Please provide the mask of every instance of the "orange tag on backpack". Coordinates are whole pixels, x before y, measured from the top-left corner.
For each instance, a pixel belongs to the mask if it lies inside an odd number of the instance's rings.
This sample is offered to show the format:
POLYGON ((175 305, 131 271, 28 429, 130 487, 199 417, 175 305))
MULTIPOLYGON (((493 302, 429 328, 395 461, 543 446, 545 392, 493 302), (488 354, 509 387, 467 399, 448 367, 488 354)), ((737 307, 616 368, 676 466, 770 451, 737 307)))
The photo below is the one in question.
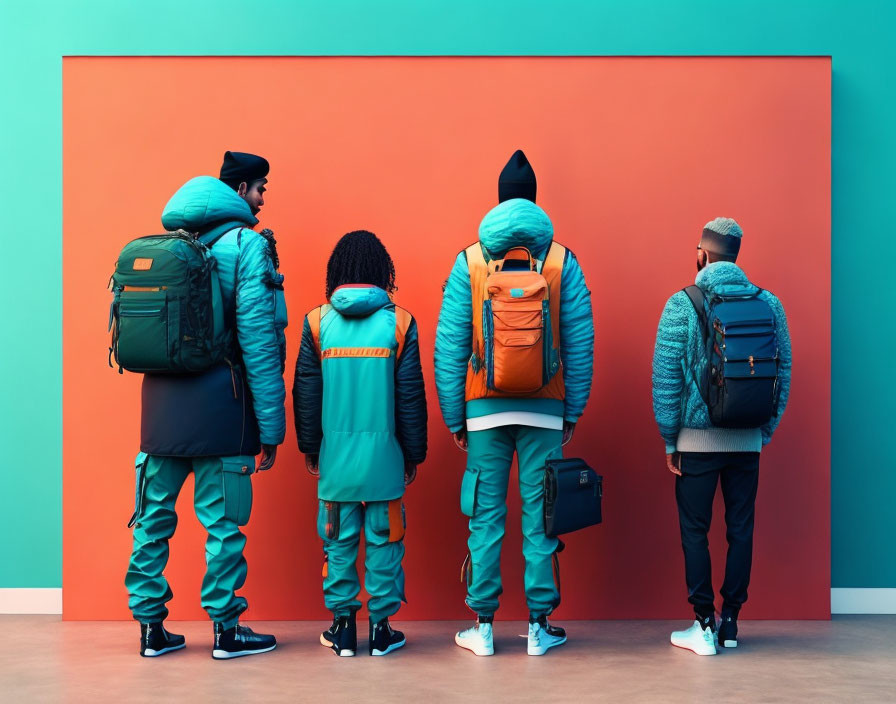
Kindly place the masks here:
POLYGON ((154 260, 151 258, 135 258, 133 265, 133 271, 147 271, 151 269, 154 260))

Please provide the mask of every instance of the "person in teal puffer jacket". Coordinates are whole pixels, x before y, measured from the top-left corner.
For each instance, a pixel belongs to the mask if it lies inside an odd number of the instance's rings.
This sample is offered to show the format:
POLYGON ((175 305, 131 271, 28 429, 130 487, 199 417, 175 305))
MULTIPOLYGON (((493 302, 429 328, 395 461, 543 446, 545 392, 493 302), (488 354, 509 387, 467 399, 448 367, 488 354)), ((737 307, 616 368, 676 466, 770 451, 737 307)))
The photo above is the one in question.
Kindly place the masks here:
POLYGON ((659 431, 665 443, 666 466, 674 475, 689 602, 697 616, 690 629, 672 632, 671 643, 702 655, 715 655, 717 646, 737 647, 737 617, 746 599, 751 570, 755 505, 758 483, 760 451, 770 442, 785 410, 790 394, 792 358, 791 343, 783 305, 773 293, 756 287, 736 263, 744 231, 731 218, 717 218, 705 224, 696 256, 698 272, 695 283, 707 299, 716 296, 755 296, 766 303, 774 317, 778 362, 776 400, 773 417, 761 427, 735 428, 714 427, 698 380, 703 378, 708 363, 701 324, 688 292, 679 290, 668 299, 659 322, 653 362, 653 408, 659 431), (707 536, 712 517, 713 499, 720 483, 724 500, 728 550, 724 581, 720 590, 723 600, 720 625, 716 623, 710 557, 707 536))
POLYGON ((435 344, 435 377, 442 415, 457 444, 468 451, 467 466, 461 490, 461 509, 470 519, 469 555, 465 567, 468 606, 477 614, 476 626, 456 634, 455 643, 480 655, 493 655, 492 623, 501 591, 500 556, 507 510, 506 497, 513 454, 518 454, 523 518, 526 598, 530 613, 528 652, 537 656, 566 641, 563 629, 549 625, 547 618, 560 602, 559 588, 555 583, 553 565, 560 541, 545 535, 543 521, 543 472, 546 460, 562 457, 562 445, 569 440, 589 398, 592 380, 594 332, 590 293, 575 254, 560 247, 552 251, 554 230, 548 215, 535 203, 536 185, 534 172, 522 151, 515 152, 499 178, 499 205, 484 216, 479 229, 479 243, 458 254, 445 287, 435 344), (526 247, 543 272, 548 270, 549 251, 562 252, 556 263, 560 268, 559 325, 559 370, 541 390, 530 394, 495 394, 481 381, 484 368, 475 351, 481 349, 474 323, 470 257, 481 272, 481 260, 501 259, 511 247, 526 247))
POLYGON ((137 457, 138 478, 133 551, 126 577, 130 609, 141 626, 141 655, 155 656, 183 647, 184 637, 169 633, 162 625, 172 593, 163 573, 168 557, 168 542, 176 527, 175 501, 189 472, 195 473, 195 512, 209 534, 206 542, 207 570, 202 585, 202 604, 215 624, 213 657, 223 659, 273 650, 275 637, 256 633, 238 623, 239 616, 248 606, 246 599, 235 595, 246 579, 245 538, 239 527, 248 523, 252 500, 251 474, 256 470, 255 454, 263 452, 259 470, 270 469, 285 433, 284 381, 286 309, 283 300, 283 277, 275 268, 269 240, 253 230, 267 174, 267 162, 256 156, 236 153, 241 162, 231 165, 228 174, 242 179, 238 190, 209 175, 191 179, 172 196, 161 215, 166 230, 181 229, 198 234, 216 260, 226 318, 235 329, 235 348, 228 357, 235 361, 198 374, 144 376, 142 395, 141 453, 137 457))
POLYGON ((416 325, 411 314, 391 302, 395 273, 391 258, 377 236, 365 230, 346 234, 335 247, 327 265, 327 304, 311 311, 305 318, 293 389, 296 435, 310 472, 318 475, 318 528, 326 557, 323 574, 325 603, 335 616, 331 627, 321 634, 320 642, 340 656, 353 656, 357 649, 356 616, 360 586, 356 565, 362 530, 366 545, 365 588, 369 595, 369 653, 379 657, 405 645, 404 635, 390 627, 388 618, 397 612, 404 598, 403 541, 405 529, 403 495, 427 453, 427 412, 416 325))

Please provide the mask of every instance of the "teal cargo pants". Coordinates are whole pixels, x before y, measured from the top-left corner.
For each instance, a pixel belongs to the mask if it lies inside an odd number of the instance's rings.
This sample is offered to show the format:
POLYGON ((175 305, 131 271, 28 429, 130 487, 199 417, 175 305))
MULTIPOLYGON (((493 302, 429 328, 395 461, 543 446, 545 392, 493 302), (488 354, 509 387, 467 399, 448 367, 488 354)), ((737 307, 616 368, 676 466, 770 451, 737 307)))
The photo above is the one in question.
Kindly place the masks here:
POLYGON ((323 573, 323 587, 326 607, 337 616, 344 616, 356 611, 362 606, 357 598, 361 587, 356 566, 362 527, 365 535, 365 588, 369 596, 368 607, 370 618, 377 622, 396 613, 405 599, 402 561, 405 550, 403 540, 405 524, 403 507, 399 499, 394 502, 319 502, 318 527, 326 558, 323 573), (390 521, 390 503, 394 505, 390 521))
POLYGON ((184 482, 191 471, 195 474, 194 504, 197 517, 208 532, 206 543, 206 570, 201 589, 201 603, 211 619, 229 628, 236 624, 239 616, 247 607, 247 600, 234 594, 245 582, 247 567, 243 552, 247 537, 238 529, 249 521, 252 501, 251 475, 255 467, 255 458, 250 456, 184 458, 141 455, 137 457, 136 507, 134 517, 133 550, 125 580, 129 596, 128 604, 135 620, 142 622, 158 622, 168 616, 166 604, 173 596, 163 573, 169 557, 169 540, 174 534, 178 519, 174 505, 184 482))
POLYGON ((469 554, 466 572, 467 588, 466 604, 480 616, 492 616, 497 609, 502 588, 500 569, 500 556, 507 512, 506 501, 512 459, 515 451, 518 457, 522 513, 523 553, 525 561, 524 584, 529 612, 535 617, 550 614, 561 600, 554 576, 554 557, 559 541, 545 536, 543 520, 543 472, 546 460, 562 457, 562 431, 518 425, 510 425, 468 432, 468 459, 461 492, 461 509, 469 518, 469 554))

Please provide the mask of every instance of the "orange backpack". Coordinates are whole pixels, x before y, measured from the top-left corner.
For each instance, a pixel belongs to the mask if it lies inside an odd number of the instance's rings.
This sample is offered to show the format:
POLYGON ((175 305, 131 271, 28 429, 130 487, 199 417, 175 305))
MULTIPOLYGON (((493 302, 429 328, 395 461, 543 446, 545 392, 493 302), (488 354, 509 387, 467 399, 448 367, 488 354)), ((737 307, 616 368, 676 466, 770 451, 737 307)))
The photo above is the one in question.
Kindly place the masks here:
POLYGON ((466 252, 471 281, 473 310, 473 354, 467 377, 466 400, 488 397, 513 396, 564 398, 564 392, 559 351, 559 311, 561 276, 566 249, 558 243, 552 243, 543 263, 534 259, 528 249, 521 247, 511 248, 503 258, 486 262, 481 245, 477 243, 467 248, 466 252))

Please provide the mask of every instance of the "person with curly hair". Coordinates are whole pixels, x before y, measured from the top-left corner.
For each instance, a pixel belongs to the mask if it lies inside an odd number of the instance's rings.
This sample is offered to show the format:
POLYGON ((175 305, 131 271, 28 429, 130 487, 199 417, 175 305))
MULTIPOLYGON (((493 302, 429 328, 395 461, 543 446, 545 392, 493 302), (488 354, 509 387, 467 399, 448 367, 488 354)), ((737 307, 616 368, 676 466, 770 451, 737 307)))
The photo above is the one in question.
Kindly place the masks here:
POLYGON ((360 585, 356 564, 362 529, 366 545, 365 587, 369 595, 369 655, 381 656, 405 645, 405 635, 392 629, 388 620, 405 600, 403 569, 405 518, 402 498, 406 486, 415 480, 417 466, 425 460, 427 445, 427 411, 415 319, 390 299, 396 289, 394 263, 382 243, 373 233, 362 230, 343 235, 329 258, 326 277, 326 304, 312 310, 305 318, 293 390, 297 439, 309 471, 318 477, 318 529, 324 548, 323 587, 326 607, 333 612, 333 624, 321 634, 320 643, 341 656, 353 656, 357 649, 356 615, 360 585))

